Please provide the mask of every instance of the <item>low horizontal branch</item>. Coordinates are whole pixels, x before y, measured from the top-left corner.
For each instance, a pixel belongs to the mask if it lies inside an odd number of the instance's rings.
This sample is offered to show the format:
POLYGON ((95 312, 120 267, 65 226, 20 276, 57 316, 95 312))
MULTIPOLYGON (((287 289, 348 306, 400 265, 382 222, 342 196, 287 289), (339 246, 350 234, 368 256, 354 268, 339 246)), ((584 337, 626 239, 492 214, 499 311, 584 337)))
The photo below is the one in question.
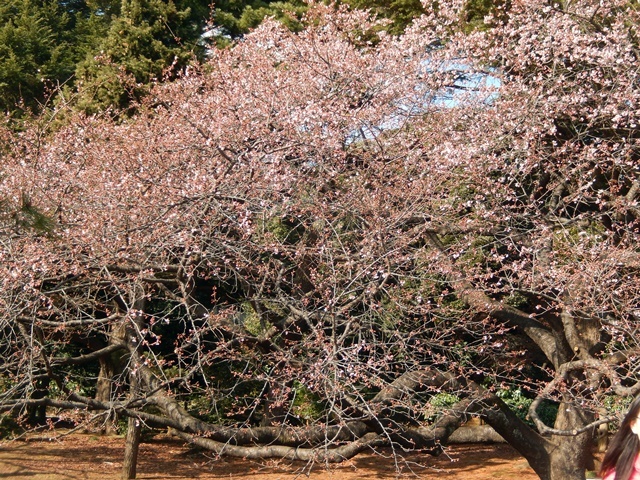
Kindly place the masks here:
POLYGON ((334 448, 321 447, 315 448, 302 448, 279 445, 244 446, 233 445, 216 441, 209 438, 200 437, 177 431, 174 433, 181 438, 193 444, 221 455, 250 459, 278 458, 291 460, 314 461, 326 463, 340 463, 355 456, 364 450, 376 447, 389 446, 389 441, 384 436, 374 433, 369 433, 354 441, 334 448))
POLYGON ((111 322, 121 317, 121 314, 114 314, 104 318, 89 318, 69 320, 63 318, 59 321, 55 321, 42 319, 35 316, 34 317, 28 316, 19 316, 15 318, 19 323, 30 325, 34 324, 40 326, 57 328, 62 327, 69 327, 92 326, 104 324, 111 322))
POLYGON ((75 357, 56 357, 50 360, 51 366, 78 365, 90 362, 106 356, 117 351, 126 349, 126 346, 122 344, 113 344, 106 347, 88 354, 82 355, 75 357))

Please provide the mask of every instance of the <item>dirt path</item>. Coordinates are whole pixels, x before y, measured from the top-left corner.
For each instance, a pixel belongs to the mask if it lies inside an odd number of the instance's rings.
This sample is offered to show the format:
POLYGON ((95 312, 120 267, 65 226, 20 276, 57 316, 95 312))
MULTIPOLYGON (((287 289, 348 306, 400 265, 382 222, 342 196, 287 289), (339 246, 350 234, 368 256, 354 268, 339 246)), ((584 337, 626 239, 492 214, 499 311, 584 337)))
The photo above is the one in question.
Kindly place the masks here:
MULTIPOLYGON (((49 441, 0 442, 0 479, 61 480, 65 479, 100 480, 119 479, 123 449, 123 439, 119 437, 106 437, 86 434, 71 436, 49 441)), ((191 449, 181 441, 165 436, 158 436, 141 445, 138 469, 138 479, 165 479, 169 480, 192 479, 210 480, 215 479, 287 480, 306 478, 306 464, 277 461, 256 462, 239 459, 217 459, 208 453, 191 449)), ((536 476, 523 458, 507 444, 454 446, 448 449, 446 454, 436 458, 426 455, 413 454, 405 458, 405 462, 399 465, 403 473, 414 474, 413 478, 425 479, 478 480, 501 479, 536 480, 536 476)), ((320 466, 313 468, 308 478, 318 480, 395 479, 397 474, 393 458, 383 455, 365 454, 327 471, 320 466)))

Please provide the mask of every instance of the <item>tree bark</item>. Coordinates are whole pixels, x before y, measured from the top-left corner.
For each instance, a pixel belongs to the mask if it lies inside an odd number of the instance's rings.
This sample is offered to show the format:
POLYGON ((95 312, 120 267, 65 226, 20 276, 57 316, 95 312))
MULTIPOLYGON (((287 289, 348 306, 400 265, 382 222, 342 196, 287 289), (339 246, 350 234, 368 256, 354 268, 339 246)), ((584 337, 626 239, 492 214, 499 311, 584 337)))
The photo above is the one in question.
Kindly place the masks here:
MULTIPOLYGON (((124 323, 123 328, 118 330, 118 333, 124 331, 124 333, 129 351, 129 369, 130 389, 129 396, 131 401, 135 401, 143 390, 142 381, 140 377, 140 367, 142 364, 139 352, 136 347, 141 339, 139 336, 143 323, 141 312, 145 310, 145 304, 144 289, 139 286, 135 286, 133 290, 133 298, 130 323, 124 323)), ((136 479, 137 462, 141 432, 141 422, 139 417, 129 417, 128 422, 123 463, 122 480, 136 479)))
POLYGON ((137 463, 140 439, 141 435, 141 424, 138 418, 130 417, 128 421, 125 445, 125 449, 123 462, 122 479, 125 480, 136 479, 137 470, 137 463))
MULTIPOLYGON (((98 357, 100 368, 96 385, 96 390, 95 399, 100 402, 107 403, 111 401, 114 394, 114 379, 117 375, 121 374, 124 368, 123 364, 124 362, 123 356, 128 355, 128 353, 123 352, 125 339, 125 327, 121 324, 111 325, 108 345, 105 349, 105 354, 98 357)), ((118 419, 117 414, 113 413, 109 417, 104 423, 102 429, 102 433, 112 433, 115 429, 118 419)))
POLYGON ((474 425, 472 426, 462 426, 455 431, 449 438, 449 444, 483 443, 505 443, 505 441, 490 425, 474 425))
MULTIPOLYGON (((137 417, 128 417, 122 475, 123 480, 136 479, 137 462, 141 432, 141 420, 137 417)), ((138 396, 140 389, 140 382, 138 370, 134 368, 130 374, 130 399, 133 400, 138 396)), ((134 354, 132 360, 138 356, 134 354)))
POLYGON ((177 435, 187 441, 203 448, 213 451, 218 454, 249 459, 280 458, 292 460, 315 461, 326 463, 339 463, 353 457, 364 450, 378 446, 389 446, 389 440, 383 436, 373 433, 368 433, 361 438, 341 446, 331 449, 321 447, 317 448, 306 448, 290 447, 279 445, 249 446, 237 446, 219 442, 203 437, 198 437, 177 431, 177 435))

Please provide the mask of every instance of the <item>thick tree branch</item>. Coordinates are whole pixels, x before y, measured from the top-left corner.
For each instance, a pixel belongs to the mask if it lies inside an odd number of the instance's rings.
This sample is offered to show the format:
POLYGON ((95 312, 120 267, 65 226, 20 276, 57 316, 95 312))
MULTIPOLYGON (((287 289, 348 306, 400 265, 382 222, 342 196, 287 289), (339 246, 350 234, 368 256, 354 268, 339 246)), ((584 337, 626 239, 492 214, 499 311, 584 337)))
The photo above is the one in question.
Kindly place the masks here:
POLYGON ((331 448, 301 448, 278 445, 252 446, 254 447, 232 445, 216 441, 209 438, 199 437, 182 432, 176 431, 176 435, 191 443, 221 455, 251 459, 278 458, 326 463, 338 463, 353 457, 362 451, 376 447, 388 446, 389 442, 384 436, 373 433, 368 433, 361 438, 342 446, 331 448))
POLYGON ((565 361, 567 356, 551 331, 535 320, 528 314, 516 308, 492 299, 465 279, 453 262, 446 253, 446 249, 440 240, 436 235, 430 234, 429 238, 433 246, 442 253, 442 261, 448 263, 451 274, 450 280, 458 297, 474 308, 495 318, 522 329, 536 344, 550 361, 557 367, 565 361))
POLYGON ((113 344, 91 353, 74 357, 58 357, 51 359, 51 367, 71 365, 78 365, 88 363, 97 360, 101 357, 103 357, 115 352, 126 349, 125 345, 117 343, 113 344))

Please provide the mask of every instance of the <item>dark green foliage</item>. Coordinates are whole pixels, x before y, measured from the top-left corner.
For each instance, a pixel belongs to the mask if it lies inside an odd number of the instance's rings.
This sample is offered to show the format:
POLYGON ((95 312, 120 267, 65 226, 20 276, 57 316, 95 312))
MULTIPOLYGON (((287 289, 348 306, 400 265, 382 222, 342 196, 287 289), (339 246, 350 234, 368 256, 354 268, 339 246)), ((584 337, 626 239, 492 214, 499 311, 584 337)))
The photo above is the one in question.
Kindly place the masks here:
POLYGON ((0 0, 0 108, 4 111, 13 111, 17 109, 34 108, 45 99, 47 83, 54 84, 65 81, 73 72, 74 56, 66 32, 71 20, 69 15, 60 9, 55 1, 17 0, 0 0))
POLYGON ((424 420, 432 422, 444 411, 454 406, 460 399, 457 395, 445 392, 441 392, 432 396, 425 405, 424 414, 424 420))
POLYGON ((527 308, 529 305, 529 299, 520 293, 519 292, 515 292, 510 295, 504 299, 504 302, 509 305, 516 308, 523 309, 527 308))
MULTIPOLYGON (((518 417, 533 426, 533 422, 528 420, 528 409, 534 400, 523 393, 522 389, 514 387, 508 387, 497 390, 496 395, 502 399, 518 417)), ((545 400, 541 404, 537 412, 541 419, 546 425, 550 426, 554 425, 558 410, 557 403, 545 400)))
POLYGON ((48 235, 52 234, 55 227, 55 220, 49 215, 43 212, 41 209, 34 205, 28 195, 23 194, 22 198, 22 202, 18 211, 14 215, 15 220, 18 227, 30 230, 39 235, 48 235))
POLYGON ((139 86, 161 77, 170 66, 175 71, 183 66, 195 56, 201 58, 204 51, 198 40, 209 17, 209 4, 200 0, 178 0, 174 1, 152 0, 0 0, 0 109, 10 112, 29 109, 39 111, 59 86, 66 85, 65 101, 71 99, 76 88, 80 86, 79 107, 92 112, 108 106, 123 106, 145 90, 139 86))
POLYGON ((266 221, 265 229, 269 232, 282 243, 293 244, 297 243, 301 238, 304 232, 304 226, 293 218, 275 216, 266 221))
POLYGON ((219 2, 212 19, 209 2, 204 0, 0 0, 0 109, 6 112, 30 110, 38 112, 61 85, 65 87, 65 101, 73 99, 81 110, 95 112, 108 107, 125 107, 145 93, 148 84, 154 80, 173 76, 194 58, 202 61, 205 51, 201 38, 205 25, 212 20, 214 25, 235 36, 242 34, 255 27, 267 16, 274 16, 292 29, 301 29, 299 20, 306 7, 301 1, 287 2, 219 2))
POLYGON ((321 418, 325 411, 326 407, 318 395, 314 393, 297 380, 293 382, 293 388, 294 396, 292 404, 292 413, 306 423, 311 424, 321 418))
POLYGON ((2 414, 0 417, 0 439, 13 437, 16 434, 22 431, 21 427, 14 417, 8 414, 2 414))
POLYGON ((296 31, 301 29, 300 19, 307 8, 303 1, 295 0, 285 2, 279 1, 268 1, 256 0, 244 1, 226 0, 216 3, 213 17, 215 26, 220 27, 227 33, 233 37, 241 35, 258 26, 266 16, 271 16, 277 19, 290 29, 296 31))
POLYGON ((510 0, 469 0, 464 4, 462 23, 463 21, 463 28, 468 32, 478 29, 483 30, 490 28, 490 24, 485 23, 485 17, 490 16, 499 19, 510 9, 510 0))
MULTIPOLYGON (((211 24, 217 33, 216 43, 222 45, 256 27, 269 15, 295 31, 302 29, 302 17, 308 6, 301 0, 278 1, 262 0, 223 0, 215 3, 214 12, 206 0, 0 0, 0 109, 5 112, 40 111, 59 87, 64 86, 64 101, 72 100, 79 109, 91 113, 110 107, 126 108, 130 103, 144 95, 150 82, 173 77, 192 60, 204 58, 205 46, 200 38, 206 24, 211 24)), ((351 7, 370 9, 376 16, 391 20, 388 32, 400 35, 413 19, 425 11, 420 0, 345 0, 351 7)), ((484 15, 496 12, 497 7, 504 6, 502 0, 469 0, 465 5, 462 21, 469 29, 482 28, 484 15)))
POLYGON ((104 38, 97 46, 98 55, 89 56, 77 67, 78 107, 83 110, 92 113, 111 106, 122 108, 145 93, 147 85, 153 80, 172 75, 186 65, 198 49, 196 39, 201 33, 196 23, 192 22, 190 8, 180 9, 173 1, 165 2, 161 0, 122 0, 120 14, 112 20, 104 38))
POLYGON ((394 0, 390 1, 380 0, 345 0, 344 2, 353 7, 361 9, 369 9, 377 16, 391 20, 391 24, 388 28, 389 33, 396 35, 401 34, 410 23, 418 16, 426 12, 420 0, 394 0))
MULTIPOLYGON (((390 1, 380 0, 343 0, 350 6, 361 9, 370 9, 377 17, 389 19, 391 23, 387 30, 392 34, 397 35, 402 34, 408 25, 417 17, 426 12, 421 0, 394 0, 390 1)), ((467 32, 477 29, 485 29, 490 27, 483 21, 488 14, 498 18, 502 17, 509 8, 510 4, 509 0, 467 0, 461 12, 460 25, 467 32)), ((437 10, 437 2, 432 2, 433 8, 437 10)))

